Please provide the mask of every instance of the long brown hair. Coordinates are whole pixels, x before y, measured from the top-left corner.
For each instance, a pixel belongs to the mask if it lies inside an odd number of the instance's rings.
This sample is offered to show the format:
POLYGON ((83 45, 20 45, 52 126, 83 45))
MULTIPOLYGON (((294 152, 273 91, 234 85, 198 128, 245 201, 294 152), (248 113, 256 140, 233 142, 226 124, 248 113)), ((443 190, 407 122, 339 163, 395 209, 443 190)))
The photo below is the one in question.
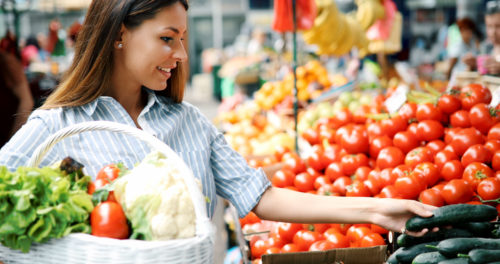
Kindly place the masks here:
MULTIPOLYGON (((59 107, 78 106, 91 102, 103 94, 110 86, 113 63, 113 53, 114 43, 120 31, 122 24, 129 29, 137 27, 146 20, 152 19, 161 8, 173 5, 179 1, 187 11, 188 7, 187 0, 93 0, 90 6, 75 45, 75 54, 72 64, 66 73, 61 84, 56 89, 47 99, 41 108, 46 109, 59 107)), ((179 62, 177 67, 172 71, 172 76, 167 82, 167 89, 156 93, 170 98, 177 103, 182 102, 186 77, 184 66, 179 62)))

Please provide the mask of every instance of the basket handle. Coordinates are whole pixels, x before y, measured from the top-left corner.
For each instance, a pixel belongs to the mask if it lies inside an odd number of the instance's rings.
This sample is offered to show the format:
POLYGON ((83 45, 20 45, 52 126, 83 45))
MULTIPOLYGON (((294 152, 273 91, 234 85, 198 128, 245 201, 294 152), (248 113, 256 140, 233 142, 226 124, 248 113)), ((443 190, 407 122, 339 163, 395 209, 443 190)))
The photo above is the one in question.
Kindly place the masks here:
POLYGON ((193 173, 179 156, 168 146, 163 142, 155 137, 141 130, 131 126, 109 121, 90 121, 75 124, 64 128, 49 136, 42 144, 38 146, 29 160, 26 166, 34 167, 38 167, 42 159, 55 144, 67 137, 84 132, 102 130, 126 134, 134 137, 148 144, 151 149, 159 151, 163 153, 169 157, 173 157, 178 160, 179 169, 183 175, 192 198, 196 216, 196 231, 198 235, 200 230, 208 230, 207 226, 211 224, 207 216, 206 208, 204 203, 205 199, 195 180, 193 173))

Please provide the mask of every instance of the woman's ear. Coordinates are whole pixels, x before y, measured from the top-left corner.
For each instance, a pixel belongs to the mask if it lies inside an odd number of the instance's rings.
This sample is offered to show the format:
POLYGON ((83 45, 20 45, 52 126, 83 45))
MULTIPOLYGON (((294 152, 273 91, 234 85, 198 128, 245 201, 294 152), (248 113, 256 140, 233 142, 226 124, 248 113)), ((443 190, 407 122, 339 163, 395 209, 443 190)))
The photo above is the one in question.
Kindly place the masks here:
POLYGON ((125 26, 122 24, 120 31, 115 41, 114 46, 119 49, 123 47, 123 44, 125 36, 127 30, 125 26))

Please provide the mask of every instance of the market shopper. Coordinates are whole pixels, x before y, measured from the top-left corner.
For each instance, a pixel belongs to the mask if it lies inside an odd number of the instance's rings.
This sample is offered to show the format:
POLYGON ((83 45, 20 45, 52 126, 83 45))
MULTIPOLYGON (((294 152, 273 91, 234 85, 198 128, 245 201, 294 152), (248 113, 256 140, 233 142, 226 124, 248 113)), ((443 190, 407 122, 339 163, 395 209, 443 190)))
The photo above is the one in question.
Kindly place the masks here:
MULTIPOLYGON (((25 164, 36 147, 50 135, 60 129, 73 124, 87 121, 106 120, 135 126, 159 138, 179 154, 202 183, 204 195, 208 197, 208 213, 212 216, 217 194, 233 202, 241 218, 252 210, 261 218, 270 220, 307 223, 318 222, 373 223, 394 231, 401 231, 406 221, 416 214, 426 217, 431 215, 434 208, 411 200, 320 196, 271 187, 263 171, 250 168, 243 157, 229 147, 223 136, 194 106, 182 101, 183 97, 187 56, 183 37, 187 34, 187 13, 188 5, 186 0, 94 0, 91 4, 76 44, 73 64, 60 85, 45 102, 41 109, 34 111, 27 123, 0 152, 0 164, 8 166, 12 170, 25 164)), ((85 171, 94 177, 100 167, 111 162, 122 162, 129 167, 144 158, 149 151, 136 139, 120 134, 103 131, 93 131, 64 139, 48 152, 42 165, 48 165, 69 155, 86 165, 85 171)), ((412 234, 421 235, 424 231, 412 234)))
POLYGON ((454 73, 468 70, 465 61, 469 57, 474 57, 478 55, 480 42, 482 37, 481 33, 478 29, 474 21, 469 18, 458 19, 456 23, 460 33, 461 41, 449 49, 448 53, 449 61, 449 69, 447 75, 449 80, 454 73))
POLYGON ((462 59, 468 66, 469 70, 478 70, 478 62, 481 64, 479 68, 483 67, 485 70, 480 73, 492 75, 500 75, 500 1, 495 0, 487 2, 485 13, 485 20, 487 41, 482 44, 480 50, 480 56, 467 55, 462 59))

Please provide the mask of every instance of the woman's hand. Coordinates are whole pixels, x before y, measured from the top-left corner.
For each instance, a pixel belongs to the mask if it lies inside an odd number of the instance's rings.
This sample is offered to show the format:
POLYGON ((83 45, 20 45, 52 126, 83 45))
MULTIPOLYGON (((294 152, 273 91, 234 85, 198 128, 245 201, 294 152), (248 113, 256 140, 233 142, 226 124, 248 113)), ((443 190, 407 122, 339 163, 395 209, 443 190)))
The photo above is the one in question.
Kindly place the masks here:
POLYGON ((500 63, 498 62, 493 58, 488 58, 485 63, 485 67, 487 70, 489 74, 496 75, 500 75, 500 63))
POLYGON ((470 53, 466 53, 462 58, 462 62, 467 65, 469 70, 472 70, 476 69, 476 57, 470 53))
POLYGON ((425 229, 418 232, 414 232, 406 231, 405 226, 407 220, 416 215, 423 217, 429 217, 433 215, 432 211, 436 209, 437 207, 424 204, 413 200, 393 199, 377 199, 378 203, 376 209, 377 210, 373 220, 374 223, 394 232, 402 232, 414 236, 421 236, 429 230, 425 229))

